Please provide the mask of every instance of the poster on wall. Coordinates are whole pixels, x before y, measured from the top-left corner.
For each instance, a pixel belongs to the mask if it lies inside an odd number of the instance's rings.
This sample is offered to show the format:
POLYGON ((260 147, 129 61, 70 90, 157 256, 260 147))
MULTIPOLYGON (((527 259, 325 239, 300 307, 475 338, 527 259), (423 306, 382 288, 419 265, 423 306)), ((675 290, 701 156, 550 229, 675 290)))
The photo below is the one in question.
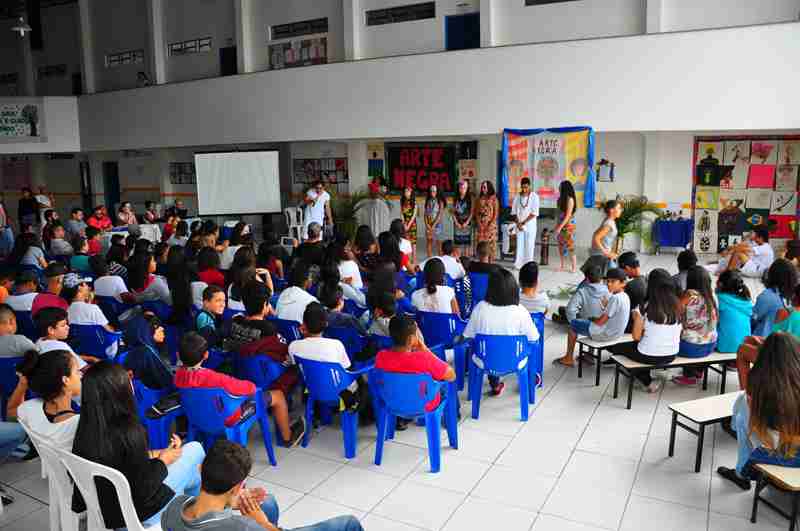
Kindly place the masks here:
POLYGON ((16 98, 11 102, 0 102, 0 143, 31 142, 46 142, 44 123, 43 102, 42 98, 16 98))
POLYGON ((770 215, 788 215, 792 216, 796 214, 797 208, 797 193, 794 191, 773 191, 772 195, 770 215))
POLYGON ((769 210, 771 208, 772 200, 772 191, 768 189, 748 189, 747 192, 745 205, 747 209, 765 209, 769 210))
POLYGON ((769 164, 750 164, 747 186, 749 188, 773 189, 775 182, 775 177, 776 169, 775 165, 769 164))
POLYGON ((720 211, 728 211, 732 209, 737 209, 743 213, 745 209, 746 190, 742 189, 741 190, 729 189, 721 189, 719 195, 719 205, 720 211))
POLYGON ((720 189, 717 187, 698 186, 696 190, 695 199, 695 205, 697 209, 708 209, 717 210, 721 207, 719 205, 720 189))
POLYGON ((389 187, 392 191, 400 192, 407 186, 412 187, 418 195, 425 194, 430 186, 435 185, 441 193, 448 194, 454 192, 457 178, 456 157, 457 146, 451 144, 387 144, 386 152, 389 187))
POLYGON ((781 164, 783 165, 778 166, 776 173, 776 178, 775 189, 783 191, 796 191, 798 188, 798 165, 781 164))
POLYGON ((753 141, 751 145, 751 164, 772 165, 777 162, 777 142, 772 140, 761 140, 757 141, 753 141))
POLYGON ((750 160, 750 150, 751 146, 749 141, 727 141, 723 143, 725 150, 723 160, 723 164, 728 165, 749 164, 750 160))
POLYGON ((698 158, 697 165, 718 165, 723 163, 724 155, 723 142, 698 142, 698 158))
POLYGON ((329 184, 347 183, 349 179, 347 160, 346 158, 321 158, 319 159, 293 159, 293 182, 296 184, 309 184, 319 180, 329 184))
POLYGON ((270 69, 273 70, 298 67, 327 63, 327 37, 318 37, 269 45, 270 69))
POLYGON ((519 184, 522 178, 527 177, 531 180, 534 190, 539 196, 541 208, 556 208, 559 186, 563 180, 571 181, 575 189, 578 202, 593 208, 595 183, 594 168, 594 131, 588 127, 517 130, 505 129, 503 135, 503 153, 504 169, 501 183, 500 198, 503 206, 508 206, 513 196, 519 193, 519 184))
POLYGON ((793 141, 783 141, 779 142, 778 159, 778 163, 784 165, 796 165, 800 164, 800 141, 791 140, 793 141))
POLYGON ((385 185, 385 168, 384 153, 385 147, 383 143, 367 143, 368 174, 369 180, 373 182, 376 178, 383 185, 385 185))

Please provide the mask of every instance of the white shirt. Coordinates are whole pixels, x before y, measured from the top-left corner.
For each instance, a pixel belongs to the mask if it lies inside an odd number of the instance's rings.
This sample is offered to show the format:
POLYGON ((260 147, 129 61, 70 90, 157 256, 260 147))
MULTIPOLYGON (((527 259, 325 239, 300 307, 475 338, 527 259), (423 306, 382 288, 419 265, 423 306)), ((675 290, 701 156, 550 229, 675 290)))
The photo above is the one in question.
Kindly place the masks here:
MULTIPOLYGON (((233 284, 228 286, 227 297, 227 308, 234 311, 239 311, 244 312, 245 308, 242 300, 237 300, 232 297, 232 290, 233 284)), ((202 301, 200 306, 202 307, 202 301)), ((202 294, 201 297, 202 300, 202 294)))
POLYGON ((317 298, 297 286, 292 286, 283 290, 277 302, 276 307, 277 317, 281 319, 294 321, 302 323, 306 306, 312 302, 318 302, 317 298))
POLYGON ((37 294, 35 291, 31 293, 29 293, 18 295, 12 295, 8 296, 5 302, 15 311, 20 311, 31 312, 33 301, 37 294))
POLYGON ((682 330, 682 326, 680 322, 672 325, 666 324, 657 324, 645 318, 643 335, 638 344, 638 351, 642 354, 655 357, 667 357, 675 355, 680 351, 680 339, 682 330))
POLYGON ((351 300, 361 307, 366 307, 366 296, 364 292, 349 285, 343 282, 340 282, 339 285, 342 289, 343 293, 343 298, 346 300, 351 300))
POLYGON ((204 290, 208 287, 207 283, 199 281, 193 281, 190 285, 192 296, 193 305, 198 309, 202 308, 203 304, 203 294, 204 290))
POLYGON ((77 361, 79 369, 82 369, 88 364, 77 355, 67 343, 59 340, 40 338, 35 344, 36 349, 38 350, 40 354, 45 354, 48 352, 56 350, 64 350, 72 353, 77 361))
POLYGON ((234 245, 226 248, 220 255, 220 270, 228 270, 232 265, 233 260, 236 252, 243 246, 240 245, 234 245))
POLYGON ((753 255, 752 260, 757 264, 760 271, 763 271, 769 268, 774 261, 774 251, 772 247, 768 242, 760 245, 752 244, 753 255))
POLYGON ((413 306, 422 311, 449 314, 453 313, 452 305, 451 301, 455 299, 455 293, 452 287, 446 286, 436 286, 436 292, 432 294, 428 293, 427 288, 422 288, 413 292, 411 299, 413 306))
POLYGON ((411 255, 413 251, 411 242, 407 239, 403 238, 401 238, 399 244, 400 250, 403 254, 410 255, 411 255))
POLYGON ((539 334, 528 311, 520 305, 502 306, 495 306, 485 301, 481 301, 473 310, 468 323, 463 333, 464 337, 473 338, 478 334, 495 335, 525 335, 532 342, 538 340, 539 334))
POLYGON ((71 451, 75 435, 77 431, 80 416, 76 415, 57 423, 51 423, 44 414, 44 401, 40 398, 32 398, 22 403, 17 410, 18 417, 32 430, 44 438, 48 440, 57 447, 71 451))
POLYGON ((320 337, 313 337, 294 341, 289 344, 288 351, 293 360, 295 356, 308 360, 324 362, 337 363, 341 365, 345 369, 350 367, 351 363, 344 346, 339 340, 330 338, 320 337))
POLYGON ((529 297, 520 291, 520 303, 529 313, 546 313, 549 309, 550 301, 549 297, 545 291, 537 291, 536 295, 532 297, 529 297))
POLYGON ((536 216, 524 225, 523 228, 524 232, 536 232, 536 222, 539 215, 540 201, 538 196, 535 192, 531 191, 529 195, 524 198, 520 195, 517 195, 514 199, 512 207, 512 215, 516 215, 518 221, 526 220, 532 213, 536 216))
POLYGON ((356 289, 359 289, 363 287, 363 282, 358 265, 355 261, 350 260, 346 261, 341 261, 338 267, 341 279, 352 278, 351 286, 356 289))
POLYGON ((170 246, 181 246, 181 247, 185 246, 188 241, 188 237, 178 237, 174 235, 168 239, 167 244, 170 246))
POLYGON ((97 296, 108 297, 114 297, 118 302, 123 302, 120 295, 129 291, 124 281, 120 276, 114 275, 108 275, 99 278, 94 281, 94 291, 97 296))
POLYGON ((427 259, 420 265, 420 269, 423 270, 428 261, 435 258, 439 259, 443 264, 445 269, 445 273, 450 276, 454 280, 458 280, 467 275, 460 260, 448 255, 443 255, 441 256, 435 256, 427 259))
POLYGON ((72 302, 68 309, 68 323, 78 325, 98 325, 103 326, 108 325, 108 320, 101 310, 97 305, 79 301, 72 302))
POLYGON ((317 194, 316 190, 311 189, 306 194, 307 198, 314 200, 314 203, 306 204, 305 211, 305 223, 307 227, 312 222, 316 222, 323 226, 325 213, 325 206, 330 199, 328 192, 323 190, 322 194, 317 194))

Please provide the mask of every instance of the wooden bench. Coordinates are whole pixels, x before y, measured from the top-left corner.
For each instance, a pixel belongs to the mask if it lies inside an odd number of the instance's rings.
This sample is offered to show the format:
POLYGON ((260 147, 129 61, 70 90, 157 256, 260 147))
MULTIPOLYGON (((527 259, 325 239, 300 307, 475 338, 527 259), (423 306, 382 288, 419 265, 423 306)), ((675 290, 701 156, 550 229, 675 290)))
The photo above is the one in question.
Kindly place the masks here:
POLYGON ((795 531, 800 503, 800 468, 785 467, 774 465, 756 464, 752 467, 759 473, 760 477, 756 484, 751 519, 751 523, 756 523, 758 503, 762 502, 782 516, 790 520, 789 531, 795 531), (788 513, 765 498, 761 497, 761 493, 766 486, 770 484, 779 490, 789 493, 792 498, 791 512, 788 513))
POLYGON ((636 362, 623 355, 611 355, 615 365, 614 391, 613 398, 618 398, 619 374, 624 374, 628 379, 628 388, 627 409, 631 409, 633 390, 633 381, 636 374, 655 369, 663 369, 693 367, 703 369, 703 390, 707 390, 708 380, 708 370, 710 369, 721 375, 720 395, 725 393, 727 372, 725 365, 736 360, 736 353, 719 353, 715 352, 703 358, 687 358, 678 356, 671 363, 662 365, 653 365, 636 362), (719 369, 712 366, 719 365, 719 369))
POLYGON ((668 457, 673 457, 674 453, 677 425, 698 437, 696 452, 695 469, 696 474, 700 472, 705 432, 706 427, 720 422, 731 417, 734 403, 743 392, 735 392, 672 404, 668 406, 672 413, 668 457), (679 417, 685 418, 698 425, 696 429, 680 421, 679 417))
POLYGON ((631 334, 626 334, 612 341, 596 341, 586 336, 580 336, 577 338, 578 348, 578 377, 582 379, 582 363, 585 356, 589 356, 595 360, 596 368, 596 372, 595 385, 599 387, 602 364, 602 360, 601 356, 603 350, 607 350, 614 345, 633 341, 631 334))

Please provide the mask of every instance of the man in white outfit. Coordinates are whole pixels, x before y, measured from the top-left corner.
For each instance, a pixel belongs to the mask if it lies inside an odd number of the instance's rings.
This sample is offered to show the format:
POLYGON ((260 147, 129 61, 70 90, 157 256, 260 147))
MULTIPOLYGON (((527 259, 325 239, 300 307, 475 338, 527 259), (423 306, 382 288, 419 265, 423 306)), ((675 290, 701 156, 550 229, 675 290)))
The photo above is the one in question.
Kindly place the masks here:
POLYGON ((534 260, 535 244, 537 229, 537 218, 539 214, 540 203, 538 195, 531 190, 530 179, 526 177, 521 180, 520 193, 514 200, 512 207, 512 215, 516 216, 516 225, 517 243, 515 268, 519 270, 527 263, 534 260))
POLYGON ((324 188, 322 181, 316 181, 308 191, 304 199, 305 209, 303 237, 308 239, 308 227, 311 223, 316 222, 323 228, 326 216, 330 225, 334 224, 330 207, 330 196, 324 188))

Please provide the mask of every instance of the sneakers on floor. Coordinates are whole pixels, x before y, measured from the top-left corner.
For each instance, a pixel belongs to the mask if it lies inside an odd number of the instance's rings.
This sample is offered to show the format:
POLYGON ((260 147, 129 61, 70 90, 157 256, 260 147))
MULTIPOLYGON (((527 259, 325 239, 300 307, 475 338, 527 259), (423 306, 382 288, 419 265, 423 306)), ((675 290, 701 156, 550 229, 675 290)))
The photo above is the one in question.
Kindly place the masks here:
POLYGON ((505 385, 503 382, 499 382, 497 386, 491 389, 489 393, 489 396, 496 397, 501 395, 504 389, 505 385))
POLYGON ((685 386, 696 386, 699 382, 698 378, 685 376, 681 376, 677 376, 672 378, 672 382, 678 385, 685 386))
POLYGON ((285 442, 286 447, 292 448, 298 445, 302 439, 305 433, 306 427, 304 418, 300 416, 291 426, 291 432, 290 439, 285 442))
POLYGON ((720 467, 717 469, 717 473, 724 478, 732 482, 736 485, 741 489, 746 491, 751 488, 751 484, 750 480, 744 478, 738 475, 735 469, 728 468, 724 467, 720 467))

